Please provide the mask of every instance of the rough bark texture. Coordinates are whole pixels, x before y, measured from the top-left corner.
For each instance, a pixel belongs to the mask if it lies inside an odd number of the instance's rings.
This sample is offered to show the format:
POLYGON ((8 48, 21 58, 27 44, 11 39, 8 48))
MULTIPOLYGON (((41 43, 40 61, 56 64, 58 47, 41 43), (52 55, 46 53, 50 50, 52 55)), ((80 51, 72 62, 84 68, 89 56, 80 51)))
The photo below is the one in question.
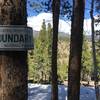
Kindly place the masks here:
MULTIPOLYGON (((0 51, 0 100, 27 100, 27 52, 25 51, 0 51)), ((0 25, 26 25, 27 21, 26 10, 26 0, 0 0, 0 25)))
POLYGON ((58 100, 58 83, 57 79, 58 81, 57 70, 57 49, 58 35, 58 31, 59 17, 60 2, 60 0, 53 0, 53 9, 52 7, 53 13, 53 36, 52 51, 52 67, 51 65, 52 71, 52 95, 51 99, 54 100, 58 100))
POLYGON ((92 40, 92 52, 93 58, 94 72, 94 79, 95 83, 94 81, 95 85, 94 83, 95 87, 96 99, 96 100, 100 100, 99 86, 98 79, 99 81, 98 73, 99 75, 98 71, 96 58, 96 54, 95 43, 95 37, 94 24, 94 19, 93 15, 94 11, 93 13, 94 7, 94 0, 92 0, 91 5, 90 18, 91 16, 91 26, 92 40))
POLYGON ((71 34, 70 49, 70 54, 69 61, 68 76, 68 100, 79 100, 80 96, 79 98, 80 92, 80 77, 81 65, 82 49, 83 33, 83 28, 84 12, 84 0, 73 0, 73 12, 72 21, 71 30, 71 34))

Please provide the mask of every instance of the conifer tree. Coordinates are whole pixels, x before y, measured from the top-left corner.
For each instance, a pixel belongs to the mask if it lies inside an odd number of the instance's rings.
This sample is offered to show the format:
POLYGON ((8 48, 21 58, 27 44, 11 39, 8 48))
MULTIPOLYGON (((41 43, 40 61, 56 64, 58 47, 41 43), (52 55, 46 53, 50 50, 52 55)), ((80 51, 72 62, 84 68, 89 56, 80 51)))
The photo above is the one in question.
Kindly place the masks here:
MULTIPOLYGON (((28 95, 27 90, 27 74, 28 70, 27 61, 27 51, 9 51, 5 50, 7 51, 0 51, 0 100, 27 100, 28 95)), ((0 0, 0 25, 6 25, 10 26, 11 25, 24 25, 26 28, 27 22, 26 5, 26 0, 0 0)))
POLYGON ((84 5, 85 1, 83 0, 73 0, 73 12, 72 19, 71 30, 71 34, 70 49, 69 63, 68 74, 68 100, 79 100, 80 98, 80 77, 81 65, 82 51, 83 35, 83 29, 84 13, 84 5))
POLYGON ((91 52, 92 48, 91 50, 91 45, 89 41, 88 40, 84 34, 83 43, 82 51, 83 49, 82 54, 82 70, 81 68, 82 74, 81 73, 82 76, 82 80, 88 81, 88 85, 89 83, 93 69, 92 67, 92 63, 90 62, 92 62, 91 57, 92 57, 91 52))

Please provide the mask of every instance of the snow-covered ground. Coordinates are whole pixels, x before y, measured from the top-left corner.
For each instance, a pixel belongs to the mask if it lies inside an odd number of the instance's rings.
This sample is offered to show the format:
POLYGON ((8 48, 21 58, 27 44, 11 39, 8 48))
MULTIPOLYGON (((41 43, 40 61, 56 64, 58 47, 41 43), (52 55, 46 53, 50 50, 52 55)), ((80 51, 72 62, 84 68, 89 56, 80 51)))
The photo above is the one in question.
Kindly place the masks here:
MULTIPOLYGON (((51 85, 47 85, 35 84, 28 84, 28 94, 29 92, 28 96, 28 100, 51 100, 51 85)), ((95 89, 92 87, 81 87, 80 94, 80 100, 96 100, 95 97, 95 89)), ((59 85, 59 100, 67 100, 67 86, 61 85, 59 85)))

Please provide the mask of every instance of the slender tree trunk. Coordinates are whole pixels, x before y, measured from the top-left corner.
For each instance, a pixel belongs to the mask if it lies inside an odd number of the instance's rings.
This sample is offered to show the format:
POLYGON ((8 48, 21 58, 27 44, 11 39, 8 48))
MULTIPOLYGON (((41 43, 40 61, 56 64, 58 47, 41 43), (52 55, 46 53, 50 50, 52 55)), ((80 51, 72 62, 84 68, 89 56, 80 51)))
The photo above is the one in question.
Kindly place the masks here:
POLYGON ((44 77, 45 83, 46 81, 46 74, 45 72, 44 77))
POLYGON ((68 75, 68 100, 79 100, 80 98, 80 79, 81 63, 82 52, 83 36, 83 28, 84 12, 84 0, 73 0, 73 13, 72 20, 71 31, 71 35, 70 50, 69 62, 68 75))
MULTIPOLYGON (((0 100, 27 100, 27 70, 27 52, 25 51, 0 51, 0 100)), ((0 25, 26 25, 27 21, 26 10, 26 0, 0 0, 0 25)))
POLYGON ((52 71, 52 98, 51 96, 52 100, 58 100, 58 83, 57 79, 58 81, 57 70, 57 48, 58 44, 57 46, 58 38, 58 30, 59 18, 60 4, 60 0, 53 0, 53 5, 52 9, 53 13, 53 36, 52 51, 52 63, 51 67, 52 71))
POLYGON ((98 77, 98 70, 97 65, 96 56, 95 43, 95 38, 94 25, 94 19, 93 15, 94 5, 94 0, 92 0, 91 5, 91 9, 90 13, 91 19, 91 26, 92 40, 92 48, 93 58, 94 72, 94 79, 95 83, 94 81, 95 85, 95 88, 96 100, 100 100, 100 98, 99 94, 100 96, 99 91, 98 77))
POLYGON ((41 73, 41 77, 42 75, 41 82, 43 82, 43 78, 44 74, 42 70, 41 73))

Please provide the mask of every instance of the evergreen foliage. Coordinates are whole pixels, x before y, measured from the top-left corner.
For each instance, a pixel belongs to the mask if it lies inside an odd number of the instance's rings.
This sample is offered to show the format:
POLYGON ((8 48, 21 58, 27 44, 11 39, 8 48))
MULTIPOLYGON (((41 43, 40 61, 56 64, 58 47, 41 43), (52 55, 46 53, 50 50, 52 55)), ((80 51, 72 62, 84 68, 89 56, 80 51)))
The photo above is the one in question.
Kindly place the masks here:
MULTIPOLYGON (((29 4, 32 9, 33 7, 33 12, 37 13, 44 12, 52 12, 52 0, 40 0, 37 2, 38 1, 34 1, 28 0, 28 6, 29 4)), ((71 19, 72 11, 72 1, 66 0, 61 0, 60 13, 60 17, 63 18, 64 17, 66 19, 71 19)))
POLYGON ((33 76, 32 77, 33 77, 33 81, 44 83, 43 82, 49 81, 50 77, 50 73, 51 59, 51 47, 52 29, 50 24, 48 24, 48 28, 46 28, 45 20, 43 20, 42 28, 41 29, 39 33, 39 36, 34 39, 34 50, 30 51, 29 54, 29 67, 30 65, 29 73, 29 77, 33 76), (32 74, 33 71, 33 75, 32 74))
MULTIPOLYGON (((28 55, 29 69, 29 79, 32 79, 34 83, 35 82, 46 83, 51 81, 51 57, 52 49, 51 51, 52 45, 52 28, 50 22, 47 26, 45 23, 45 21, 44 19, 41 30, 39 33, 39 36, 34 38, 34 50, 29 51, 28 55)), ((58 47, 58 81, 62 82, 67 79, 67 73, 66 75, 67 71, 68 63, 69 47, 69 37, 62 37, 60 38, 59 36, 58 47)))
MULTIPOLYGON (((29 51, 28 55, 29 69, 29 79, 32 79, 34 83, 35 82, 46 83, 51 82, 51 57, 52 49, 51 51, 52 43, 52 27, 50 23, 47 25, 45 24, 45 20, 44 20, 40 31, 38 36, 34 38, 34 50, 29 51)), ((65 36, 59 36, 58 43, 58 74, 58 80, 60 83, 66 81, 64 80, 68 79, 67 72, 68 74, 68 65, 69 55, 69 51, 70 37, 66 35, 67 36, 63 35, 65 36)), ((93 69, 93 65, 92 67, 93 62, 92 61, 91 44, 89 39, 84 35, 83 49, 82 58, 82 74, 81 72, 82 77, 80 77, 84 80, 88 80, 88 77, 92 78, 93 69)), ((100 66, 100 60, 99 54, 97 54, 98 64, 99 62, 98 66, 100 66)), ((95 44, 98 44, 99 46, 99 42, 95 44)), ((61 34, 60 32, 59 34, 61 34)), ((98 48, 97 50, 99 50, 98 48)))
POLYGON ((92 64, 93 64, 92 61, 91 57, 92 59, 91 50, 90 46, 91 48, 91 46, 88 40, 87 40, 85 35, 84 34, 83 45, 82 58, 82 74, 81 72, 82 77, 81 75, 82 80, 88 81, 89 79, 89 77, 91 77, 93 69, 92 64))

